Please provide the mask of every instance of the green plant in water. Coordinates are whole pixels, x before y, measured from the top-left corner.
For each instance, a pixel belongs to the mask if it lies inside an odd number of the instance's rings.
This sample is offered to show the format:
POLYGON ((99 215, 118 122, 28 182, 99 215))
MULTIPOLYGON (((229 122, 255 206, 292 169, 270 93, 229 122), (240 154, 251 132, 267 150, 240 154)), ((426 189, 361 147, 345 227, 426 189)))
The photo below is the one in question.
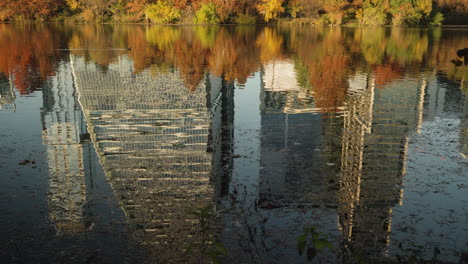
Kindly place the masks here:
MULTIPOLYGON (((201 240, 201 244, 199 245, 202 256, 210 256, 212 263, 220 263, 220 257, 227 255, 227 251, 223 244, 219 242, 213 242, 214 238, 214 231, 212 227, 212 222, 219 212, 215 211, 214 207, 211 204, 196 211, 191 211, 187 212, 188 215, 192 215, 197 216, 200 224, 201 240)), ((191 244, 187 250, 190 252, 194 248, 194 244, 191 244)), ((203 263, 203 261, 200 262, 203 263)))
POLYGON ((304 233, 297 237, 297 246, 299 254, 303 255, 305 251, 308 261, 312 260, 316 255, 317 251, 321 251, 327 248, 333 248, 333 244, 326 239, 323 233, 317 231, 317 227, 310 227, 308 228, 304 228, 304 233))

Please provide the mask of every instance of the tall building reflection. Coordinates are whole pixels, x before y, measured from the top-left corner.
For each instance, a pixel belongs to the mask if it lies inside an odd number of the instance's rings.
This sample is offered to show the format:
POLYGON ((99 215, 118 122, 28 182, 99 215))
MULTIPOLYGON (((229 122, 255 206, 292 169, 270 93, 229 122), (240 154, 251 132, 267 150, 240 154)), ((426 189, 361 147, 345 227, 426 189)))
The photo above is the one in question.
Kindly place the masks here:
POLYGON ((50 218, 57 228, 58 233, 64 234, 84 231, 85 225, 85 207, 87 200, 85 173, 85 155, 84 147, 81 141, 86 133, 82 113, 75 94, 71 69, 64 63, 59 66, 56 76, 50 78, 43 89, 43 107, 41 113, 43 128, 42 136, 44 144, 47 145, 47 156, 49 171, 49 192, 48 201, 50 218))
MULTIPOLYGON (((418 80, 411 79, 403 83, 389 84, 383 89, 376 88, 375 79, 372 73, 358 72, 348 78, 349 86, 345 104, 338 113, 322 113, 315 105, 313 91, 305 90, 289 79, 294 75, 292 62, 281 61, 273 65, 266 65, 262 70, 259 97, 261 102, 260 111, 261 125, 259 137, 260 161, 255 169, 237 171, 234 165, 233 177, 244 174, 258 171, 258 187, 239 184, 230 189, 232 195, 239 195, 239 191, 246 188, 257 192, 256 203, 250 209, 235 199, 226 203, 239 209, 245 215, 243 227, 236 227, 226 222, 225 243, 229 244, 235 252, 250 247, 263 260, 279 261, 297 258, 295 235, 288 239, 282 238, 284 232, 299 234, 304 226, 315 225, 328 232, 340 232, 345 250, 360 250, 362 254, 373 256, 384 253, 389 249, 391 230, 392 208, 402 202, 403 185, 409 133, 419 130, 420 119, 427 83, 424 79, 418 80), (253 242, 240 248, 227 237, 237 232, 253 242), (328 217, 331 208, 339 218, 328 217), (275 72, 274 67, 281 67, 281 71, 275 72), (322 215, 320 220, 314 214, 322 215)), ((244 148, 241 138, 234 141, 234 149, 244 148)), ((254 134, 244 139, 250 142, 254 134)), ((239 159, 241 164, 250 162, 239 159)))
POLYGON ((425 81, 409 81, 388 86, 383 89, 375 89, 375 78, 370 74, 365 74, 351 79, 350 88, 345 116, 343 141, 342 162, 340 182, 339 222, 345 242, 345 246, 373 254, 381 254, 388 250, 390 239, 392 208, 401 202, 403 191, 402 181, 405 169, 409 133, 416 130, 420 122, 418 105, 422 105, 424 97, 422 93, 426 88, 425 81), (360 85, 358 79, 363 80, 360 85))
MULTIPOLYGON (((134 28, 120 29, 111 27, 96 40, 96 26, 82 30, 73 29, 75 36, 59 45, 42 45, 53 52, 49 57, 37 56, 30 64, 33 49, 25 49, 29 54, 15 76, 10 69, 19 63, 12 59, 0 76, 0 108, 14 108, 15 93, 24 95, 43 87, 44 106, 41 116, 49 166, 49 216, 59 234, 72 234, 90 229, 91 214, 103 208, 91 206, 94 195, 102 190, 93 186, 92 171, 101 165, 114 192, 108 198, 119 202, 137 238, 142 244, 155 249, 161 261, 183 262, 184 249, 200 240, 198 218, 187 213, 211 204, 230 210, 218 219, 221 226, 216 237, 226 245, 234 263, 261 259, 267 262, 301 262, 303 256, 297 256, 296 239, 304 226, 317 226, 321 231, 339 237, 344 252, 359 250, 367 256, 388 252, 392 239, 392 220, 396 205, 403 203, 403 181, 411 135, 424 132, 425 123, 443 116, 457 119, 449 125, 457 126, 460 120, 457 150, 466 159, 468 155, 468 111, 466 79, 460 70, 454 75, 444 62, 451 52, 439 45, 454 47, 458 41, 445 34, 440 40, 423 32, 395 29, 377 34, 347 30, 300 30, 300 34, 267 28, 259 28, 239 35, 231 30, 180 33, 172 28, 140 28, 128 35, 134 28), (205 73, 211 70, 241 83, 227 82, 224 78, 205 73), (72 54, 69 61, 63 62, 64 48, 68 46, 72 54), (110 47, 115 43, 132 49, 110 47), (171 33, 165 37, 155 38, 160 33, 171 33)), ((336 251, 328 255, 330 262, 338 262, 336 251)), ((17 58, 16 53, 4 48, 10 59, 17 58)), ((50 36, 61 37, 57 32, 47 30, 50 36)), ((14 38, 8 43, 13 46, 19 39, 14 38)), ((28 31, 21 38, 30 39, 28 31)))
POLYGON ((298 86, 293 61, 280 61, 265 65, 263 77, 263 91, 261 109, 261 123, 260 196, 260 201, 268 200, 285 201, 297 203, 329 204, 334 203, 334 199, 328 195, 330 193, 325 186, 327 181, 331 180, 334 176, 332 170, 328 169, 326 163, 333 164, 334 155, 332 146, 327 148, 322 144, 329 135, 323 131, 336 120, 331 119, 327 120, 323 119, 316 106, 311 92, 298 86))
POLYGON ((4 75, 0 74, 0 109, 10 109, 15 108, 15 100, 16 96, 14 91, 13 84, 11 79, 12 77, 11 76, 5 77, 4 75))
POLYGON ((156 250, 161 261, 178 259, 183 260, 191 256, 182 254, 183 250, 199 240, 197 217, 186 213, 212 204, 214 196, 213 181, 213 172, 220 172, 220 166, 228 166, 229 161, 222 158, 223 145, 230 136, 229 131, 222 132, 222 126, 229 123, 229 118, 223 116, 222 105, 226 95, 222 94, 225 84, 221 78, 207 74, 205 79, 192 91, 187 89, 177 71, 165 72, 145 71, 134 75, 132 61, 123 55, 119 61, 102 70, 92 63, 88 63, 81 57, 72 57, 72 67, 78 93, 78 97, 85 115, 91 139, 96 148, 107 177, 129 221, 135 228, 138 240, 156 250))

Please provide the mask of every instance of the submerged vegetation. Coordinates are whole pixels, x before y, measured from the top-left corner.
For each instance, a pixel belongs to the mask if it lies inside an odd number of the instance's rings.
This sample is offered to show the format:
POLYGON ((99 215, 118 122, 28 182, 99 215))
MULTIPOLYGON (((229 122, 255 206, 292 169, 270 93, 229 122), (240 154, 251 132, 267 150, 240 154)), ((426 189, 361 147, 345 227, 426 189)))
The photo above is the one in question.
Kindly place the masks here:
POLYGON ((464 0, 47 0, 37 1, 15 0, 1 0, 0 5, 0 22, 55 21, 61 21, 77 23, 103 22, 126 23, 131 22, 191 24, 217 24, 230 23, 243 24, 289 22, 304 24, 328 24, 333 25, 348 24, 406 26, 423 25, 437 26, 443 24, 467 24, 466 17, 468 13, 468 2, 464 0))

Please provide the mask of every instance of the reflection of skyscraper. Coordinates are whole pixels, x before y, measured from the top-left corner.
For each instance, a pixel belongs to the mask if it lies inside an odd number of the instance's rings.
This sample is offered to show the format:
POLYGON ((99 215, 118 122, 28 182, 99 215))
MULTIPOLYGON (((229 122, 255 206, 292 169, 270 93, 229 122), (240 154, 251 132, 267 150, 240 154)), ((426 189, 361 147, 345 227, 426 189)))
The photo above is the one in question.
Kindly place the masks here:
POLYGON ((15 98, 16 97, 13 88, 11 77, 7 78, 3 78, 3 75, 0 75, 0 109, 7 108, 14 108, 15 98))
POLYGON ((425 120, 432 120, 437 116, 443 114, 444 116, 460 118, 459 148, 462 155, 468 159, 468 90, 464 84, 463 80, 454 81, 449 79, 444 74, 438 74, 428 87, 427 98, 427 102, 425 106, 426 112, 425 120))
MULTIPOLYGON (((248 80, 245 86, 239 87, 235 90, 234 134, 233 147, 235 156, 232 177, 229 190, 231 194, 225 198, 226 207, 233 209, 223 217, 223 231, 221 237, 229 252, 246 252, 240 255, 234 254, 227 261, 253 262, 284 263, 282 262, 301 263, 306 258, 297 254, 296 237, 303 232, 303 227, 319 226, 321 230, 330 233, 336 232, 336 216, 331 208, 337 207, 334 197, 333 183, 336 177, 335 164, 336 156, 331 153, 334 149, 332 140, 326 132, 334 129, 340 118, 330 118, 322 121, 322 114, 316 108, 310 91, 303 90, 296 84, 294 66, 291 61, 281 61, 265 65, 263 69, 248 80)), ((330 262, 335 257, 329 254, 330 262)))
POLYGON ((373 77, 359 76, 350 79, 350 88, 345 115, 342 161, 339 198, 339 214, 342 233, 347 245, 358 249, 362 253, 376 254, 385 251, 388 246, 391 226, 391 217, 392 207, 401 201, 402 189, 402 180, 405 170, 405 162, 408 143, 407 138, 409 133, 418 126, 419 115, 418 111, 424 97, 421 93, 421 85, 425 90, 425 84, 412 81, 408 81, 403 84, 387 86, 383 89, 375 89, 373 77), (357 91, 352 84, 365 89, 357 91))
POLYGON ((112 64, 106 72, 99 71, 94 64, 87 64, 82 58, 73 57, 73 72, 79 94, 79 100, 83 108, 92 140, 95 145, 108 179, 130 222, 135 226, 138 239, 145 244, 158 251, 159 260, 163 261, 180 257, 180 262, 189 256, 182 256, 181 252, 199 238, 196 231, 198 223, 196 217, 187 213, 212 203, 214 192, 210 177, 215 161, 212 152, 218 155, 219 151, 208 144, 218 141, 219 131, 210 131, 211 127, 221 129, 221 118, 217 117, 222 83, 219 77, 209 76, 199 84, 194 92, 190 92, 184 85, 177 72, 154 73, 148 70, 135 75, 132 69, 132 62, 125 57, 121 57, 118 63, 112 64))
POLYGON ((286 202, 322 204, 335 203, 327 187, 327 182, 334 177, 334 172, 323 164, 330 163, 328 152, 332 150, 322 145, 327 136, 323 131, 330 120, 323 121, 315 106, 310 91, 303 90, 297 85, 294 64, 288 61, 281 61, 266 65, 264 69, 264 90, 261 114, 261 191, 261 199, 269 199, 286 202))
POLYGON ((372 80, 368 80, 367 76, 361 74, 357 74, 352 78, 350 78, 347 105, 344 115, 341 158, 340 190, 338 193, 339 206, 338 211, 340 217, 339 222, 344 238, 350 240, 352 236, 352 228, 354 220, 354 209, 358 204, 360 196, 362 171, 364 166, 363 161, 366 135, 370 134, 372 124, 374 92, 375 86, 372 80))
POLYGON ((75 97, 71 70, 64 65, 57 70, 58 74, 49 80, 43 90, 44 106, 42 110, 43 132, 43 138, 44 142, 47 146, 47 150, 49 173, 49 212, 52 222, 54 222, 59 232, 71 232, 82 231, 84 228, 84 213, 83 209, 86 201, 86 194, 85 177, 83 155, 83 147, 80 141, 83 134, 83 119, 81 111, 75 97))

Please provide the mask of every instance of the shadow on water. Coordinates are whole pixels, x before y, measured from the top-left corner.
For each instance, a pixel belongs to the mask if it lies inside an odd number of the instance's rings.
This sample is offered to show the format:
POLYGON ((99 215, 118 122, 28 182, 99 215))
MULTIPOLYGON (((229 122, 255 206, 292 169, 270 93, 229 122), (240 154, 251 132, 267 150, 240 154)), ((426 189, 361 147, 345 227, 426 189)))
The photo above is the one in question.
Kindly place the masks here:
POLYGON ((51 262, 104 263, 137 262, 160 263, 216 262, 267 263, 405 263, 413 261, 456 262, 466 256, 466 213, 468 136, 467 66, 451 61, 467 39, 466 29, 445 29, 260 27, 248 26, 224 27, 172 27, 71 25, 37 26, 0 25, 0 119, 2 186, 0 190, 0 211, 2 258, 14 262, 51 262))

